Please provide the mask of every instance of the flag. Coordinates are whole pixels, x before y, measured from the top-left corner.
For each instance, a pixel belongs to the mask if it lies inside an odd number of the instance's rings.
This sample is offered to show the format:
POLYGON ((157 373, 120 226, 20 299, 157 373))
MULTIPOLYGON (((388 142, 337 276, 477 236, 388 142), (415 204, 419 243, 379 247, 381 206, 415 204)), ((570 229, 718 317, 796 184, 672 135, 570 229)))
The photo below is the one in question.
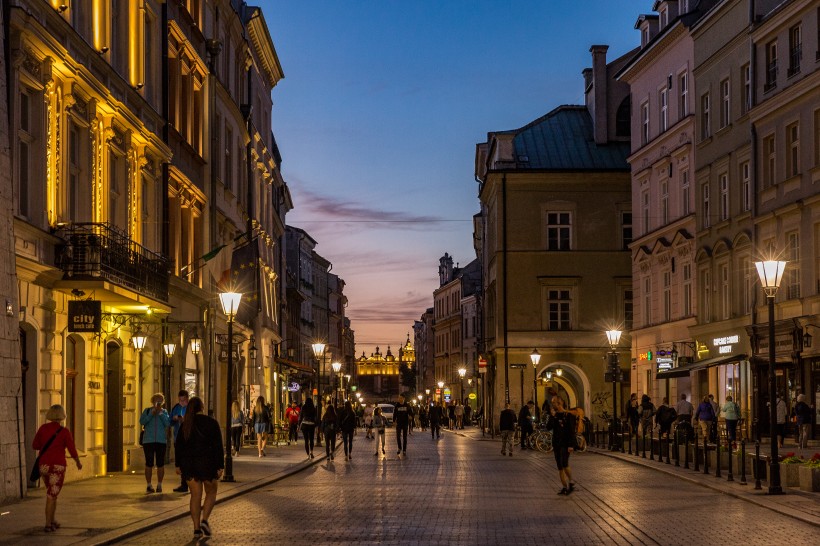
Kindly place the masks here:
POLYGON ((233 251, 230 272, 230 280, 228 284, 230 289, 243 294, 235 320, 246 325, 250 326, 253 319, 257 316, 259 308, 259 269, 258 265, 259 257, 258 240, 255 236, 246 244, 236 247, 233 251))
POLYGON ((203 256, 204 266, 218 286, 226 285, 230 278, 231 261, 235 244, 233 240, 228 243, 218 246, 203 256))

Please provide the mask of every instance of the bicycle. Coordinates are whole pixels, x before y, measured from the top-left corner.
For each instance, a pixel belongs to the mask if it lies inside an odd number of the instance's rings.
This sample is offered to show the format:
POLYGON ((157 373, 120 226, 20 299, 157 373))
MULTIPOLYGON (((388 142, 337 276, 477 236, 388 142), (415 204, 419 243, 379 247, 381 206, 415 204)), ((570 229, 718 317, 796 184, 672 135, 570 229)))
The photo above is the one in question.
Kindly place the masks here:
POLYGON ((529 439, 530 447, 538 450, 542 452, 551 452, 553 448, 552 443, 552 431, 546 429, 546 423, 537 425, 535 432, 534 430, 529 439))

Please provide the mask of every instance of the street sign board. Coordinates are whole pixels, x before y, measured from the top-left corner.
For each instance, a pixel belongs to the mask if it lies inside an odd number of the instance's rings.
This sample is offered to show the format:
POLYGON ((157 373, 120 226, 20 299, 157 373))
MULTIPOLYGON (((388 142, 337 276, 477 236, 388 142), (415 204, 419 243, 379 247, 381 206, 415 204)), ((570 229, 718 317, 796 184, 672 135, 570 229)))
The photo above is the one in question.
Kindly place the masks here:
POLYGON ((101 329, 101 301, 95 300, 72 300, 68 302, 68 331, 79 333, 99 333, 101 329))

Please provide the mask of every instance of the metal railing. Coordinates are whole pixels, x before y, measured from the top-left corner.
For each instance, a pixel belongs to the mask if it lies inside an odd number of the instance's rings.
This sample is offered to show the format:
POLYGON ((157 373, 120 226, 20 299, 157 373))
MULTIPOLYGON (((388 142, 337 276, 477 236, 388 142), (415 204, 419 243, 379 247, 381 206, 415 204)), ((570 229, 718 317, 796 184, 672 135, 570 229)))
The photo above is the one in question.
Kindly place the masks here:
POLYGON ((56 264, 64 273, 64 279, 84 280, 102 279, 160 301, 168 301, 169 279, 169 260, 161 255, 151 251, 129 238, 125 233, 106 223, 75 223, 61 228, 56 232, 65 242, 56 249, 56 264))

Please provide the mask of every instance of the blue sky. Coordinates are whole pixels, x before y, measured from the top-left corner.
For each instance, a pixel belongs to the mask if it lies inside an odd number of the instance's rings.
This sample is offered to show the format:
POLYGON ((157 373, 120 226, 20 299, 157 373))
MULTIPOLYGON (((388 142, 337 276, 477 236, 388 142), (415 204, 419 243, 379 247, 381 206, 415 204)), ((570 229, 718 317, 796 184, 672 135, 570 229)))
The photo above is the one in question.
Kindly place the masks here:
POLYGON ((306 230, 319 242, 316 251, 333 262, 333 272, 345 280, 349 316, 356 334, 357 352, 371 353, 376 345, 397 347, 432 300, 432 293, 438 286, 438 258, 448 251, 463 266, 476 257, 472 249, 472 217, 478 210, 474 165, 475 144, 486 140, 486 132, 518 128, 562 104, 583 104, 582 69, 590 65, 590 45, 609 44, 609 61, 632 49, 640 38, 633 25, 639 14, 651 11, 652 1, 584 0, 499 1, 357 0, 259 0, 286 77, 273 90, 273 129, 283 157, 282 170, 296 203, 286 222, 306 230))

